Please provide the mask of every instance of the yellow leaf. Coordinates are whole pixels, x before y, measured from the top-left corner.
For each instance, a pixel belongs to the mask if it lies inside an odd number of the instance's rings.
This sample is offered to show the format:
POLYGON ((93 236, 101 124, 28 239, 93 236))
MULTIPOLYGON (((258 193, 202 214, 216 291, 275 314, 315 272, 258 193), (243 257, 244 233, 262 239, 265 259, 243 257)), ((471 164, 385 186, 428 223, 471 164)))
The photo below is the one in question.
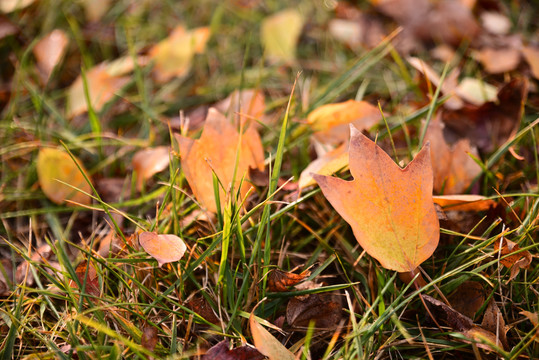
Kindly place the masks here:
POLYGON ((151 48, 149 54, 155 63, 154 70, 154 74, 157 81, 163 83, 175 77, 182 77, 187 74, 191 67, 194 55, 198 53, 203 53, 210 35, 210 29, 207 27, 200 27, 187 31, 182 25, 178 25, 168 37, 151 48))
POLYGON ((324 194, 336 210, 351 226, 357 240, 366 252, 380 262, 385 268, 402 272, 411 271, 432 255, 437 246, 439 238, 439 224, 432 199, 433 174, 430 159, 430 153, 428 144, 422 148, 415 158, 406 168, 402 169, 380 148, 352 126, 349 155, 350 171, 355 180, 349 181, 327 176, 314 175, 324 194))
POLYGON ((379 109, 375 106, 367 102, 363 101, 348 100, 344 102, 332 104, 324 105, 311 112, 307 118, 307 121, 315 132, 314 135, 317 140, 323 143, 338 144, 348 140, 350 135, 349 124, 353 124, 360 131, 369 129, 380 121, 382 117, 379 109))
POLYGON ((295 360, 295 355, 291 352, 283 345, 261 325, 259 324, 251 312, 249 319, 250 328, 254 344, 257 350, 271 360, 295 360))
POLYGON ((176 235, 168 234, 159 234, 152 232, 143 232, 139 234, 139 243, 146 252, 157 260, 159 267, 167 263, 178 261, 182 258, 187 248, 183 240, 176 235))
MULTIPOLYGON (((38 180, 44 194, 52 201, 58 204, 61 204, 68 200, 72 202, 86 205, 91 203, 91 198, 67 185, 60 182, 58 180, 66 183, 87 193, 92 193, 91 188, 69 154, 57 149, 44 148, 39 151, 37 162, 37 166, 38 180)), ((85 171, 81 164, 79 163, 84 172, 85 171)), ((75 205, 68 202, 67 205, 75 205)))
POLYGON ((458 195, 443 195, 433 196, 433 201, 447 211, 482 211, 487 210, 496 204, 494 200, 485 198, 484 196, 476 195, 472 195, 460 194, 458 195))
POLYGON ((298 181, 298 187, 300 190, 312 185, 317 184, 313 177, 314 174, 325 175, 331 175, 342 169, 348 167, 348 144, 346 143, 316 159, 303 170, 298 181))
POLYGON ((266 57, 271 61, 282 61, 287 63, 291 63, 295 61, 297 44, 304 22, 303 16, 296 9, 286 9, 270 16, 264 19, 261 26, 261 40, 265 50, 266 57))

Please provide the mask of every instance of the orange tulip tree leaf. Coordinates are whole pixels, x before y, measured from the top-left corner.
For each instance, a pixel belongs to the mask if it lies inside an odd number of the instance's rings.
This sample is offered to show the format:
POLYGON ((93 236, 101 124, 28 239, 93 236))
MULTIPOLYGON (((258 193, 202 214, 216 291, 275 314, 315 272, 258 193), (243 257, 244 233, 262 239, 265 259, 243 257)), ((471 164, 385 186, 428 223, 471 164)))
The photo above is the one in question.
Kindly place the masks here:
POLYGON ((202 360, 262 360, 266 358, 265 356, 261 354, 258 350, 252 347, 245 345, 231 349, 229 349, 229 344, 228 340, 223 340, 209 349, 206 353, 202 358, 202 360))
POLYGON ((178 261, 182 258, 187 248, 183 240, 176 235, 166 234, 159 234, 152 232, 142 232, 139 236, 139 242, 143 249, 150 255, 157 260, 159 267, 167 263, 178 261))
POLYGON ((377 145, 352 126, 349 155, 350 171, 355 180, 349 181, 327 176, 313 175, 325 196, 337 211, 351 226, 357 240, 366 252, 380 262, 385 268, 402 272, 411 271, 432 255, 437 246, 439 238, 439 223, 432 199, 433 174, 430 159, 430 152, 428 144, 422 148, 415 158, 406 168, 402 169, 377 145))
POLYGON ((150 49, 149 54, 150 58, 154 61, 154 75, 156 80, 161 83, 166 82, 175 77, 182 77, 186 75, 191 68, 194 55, 205 52, 206 44, 210 36, 210 31, 209 27, 203 27, 187 30, 182 25, 178 25, 171 33, 168 37, 157 44, 150 49))
POLYGON ((532 254, 528 251, 520 251, 520 247, 516 243, 504 238, 499 240, 501 241, 496 241, 494 245, 494 249, 501 252, 500 253, 501 258, 500 261, 505 268, 511 268, 511 272, 509 280, 511 280, 516 277, 521 269, 527 269, 530 265, 532 261, 532 254))
POLYGON ((344 102, 324 105, 319 107, 310 113, 307 118, 307 122, 314 131, 314 136, 318 141, 336 145, 347 141, 350 135, 349 124, 353 124, 359 131, 367 130, 378 123, 382 118, 380 111, 377 107, 365 101, 348 100, 344 102))
POLYGON ((142 190, 143 182, 151 177, 155 174, 162 171, 167 168, 169 164, 170 148, 167 146, 159 146, 159 147, 143 149, 139 151, 133 156, 132 163, 134 169, 136 173, 136 188, 138 191, 142 190))
POLYGON ((265 54, 269 60, 275 62, 282 61, 287 63, 291 63, 295 61, 297 44, 304 22, 303 16, 295 9, 290 8, 283 10, 268 17, 263 20, 261 26, 261 41, 264 46, 265 54))
POLYGON ((317 184, 313 177, 313 174, 327 175, 331 175, 348 167, 348 144, 344 143, 335 149, 326 153, 309 164, 302 172, 298 182, 298 186, 300 190, 312 185, 317 184))
POLYGON ((479 195, 443 195, 433 196, 433 202, 441 206, 445 211, 482 211, 487 210, 496 205, 495 201, 479 195))
POLYGON ((431 145, 431 161, 434 174, 434 191, 438 193, 451 194, 458 194, 463 193, 478 175, 482 172, 481 167, 467 154, 472 154, 476 157, 479 157, 476 147, 471 147, 469 139, 460 139, 451 145, 446 142, 444 135, 444 125, 441 120, 440 116, 436 116, 430 123, 427 131, 425 139, 430 141, 431 145))
POLYGON ((295 360, 295 355, 291 352, 283 345, 256 320, 254 315, 251 313, 249 320, 250 329, 256 349, 271 360, 295 360))
POLYGON ((270 291, 275 292, 284 292, 289 290, 289 287, 293 286, 306 279, 310 275, 310 271, 305 271, 299 274, 297 274, 290 272, 286 272, 279 269, 273 269, 268 275, 268 287, 270 291))
MULTIPOLYGON (((76 205, 76 203, 86 205, 91 204, 91 197, 77 190, 78 189, 87 193, 92 193, 92 189, 72 158, 66 152, 56 149, 48 148, 44 148, 39 151, 37 162, 37 166, 38 180, 42 190, 47 197, 55 203, 61 204, 67 201, 67 205, 76 205)), ((80 167, 85 172, 84 167, 78 162, 80 167)))
MULTIPOLYGON (((241 186, 240 193, 242 200, 251 186, 248 181, 248 169, 260 167, 252 150, 248 134, 244 133, 241 138, 241 146, 237 146, 240 142, 240 135, 235 126, 222 114, 212 107, 208 114, 201 137, 197 140, 175 134, 180 150, 181 166, 188 182, 196 198, 207 211, 217 212, 216 202, 213 183, 213 170, 227 192, 233 181, 235 192, 240 185, 242 177, 246 179, 241 186), (236 171, 236 178, 233 180, 236 163, 236 156, 238 149, 240 153, 236 171)), ((225 191, 221 186, 219 190, 222 206, 226 203, 225 191)))
POLYGON ((38 67, 40 71, 41 79, 45 84, 50 76, 53 70, 62 59, 66 51, 69 40, 65 32, 59 29, 56 29, 41 39, 33 49, 33 53, 36 58, 38 67))

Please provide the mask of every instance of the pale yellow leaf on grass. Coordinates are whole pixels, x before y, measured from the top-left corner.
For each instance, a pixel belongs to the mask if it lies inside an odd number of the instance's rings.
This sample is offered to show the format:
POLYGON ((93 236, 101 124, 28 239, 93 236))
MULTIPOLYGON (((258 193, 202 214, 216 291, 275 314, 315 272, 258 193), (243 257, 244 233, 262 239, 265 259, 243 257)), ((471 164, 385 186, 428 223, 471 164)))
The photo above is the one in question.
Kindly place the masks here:
POLYGON ((16 10, 22 9, 30 5, 36 1, 34 0, 1 0, 0 3, 0 12, 8 13, 12 12, 16 10))
POLYGON ((326 175, 331 175, 339 171, 348 167, 348 144, 346 143, 333 150, 326 153, 309 164, 302 172, 299 179, 298 186, 300 191, 309 186, 317 184, 313 177, 313 174, 326 175))
POLYGON ((136 173, 136 187, 139 192, 142 188, 144 181, 150 178, 155 174, 162 171, 168 167, 169 163, 170 148, 167 146, 160 146, 153 148, 143 149, 139 151, 133 156, 132 163, 134 169, 136 173))
POLYGON ((183 240, 176 235, 168 234, 159 234, 152 232, 143 232, 139 234, 139 243, 146 252, 157 260, 159 267, 167 263, 178 261, 183 257, 187 248, 183 240))
POLYGON ((59 29, 56 29, 41 39, 33 49, 33 53, 36 58, 38 67, 41 71, 42 81, 45 83, 49 78, 53 70, 61 60, 65 53, 69 41, 65 32, 59 29))
POLYGON ((349 140, 350 133, 350 124, 352 124, 360 131, 368 129, 377 124, 382 118, 380 110, 375 106, 365 101, 348 100, 344 102, 324 105, 319 107, 311 112, 307 118, 307 122, 313 130, 315 138, 322 143, 337 145, 349 140))
POLYGON ((210 35, 210 31, 209 27, 201 27, 189 30, 186 30, 183 25, 178 25, 168 37, 157 44, 150 49, 149 56, 155 62, 154 71, 155 80, 161 83, 168 81, 175 77, 182 77, 186 75, 192 66, 192 61, 195 54, 203 53, 210 35))
POLYGON ((294 63, 296 56, 296 49, 299 38, 304 22, 303 16, 295 9, 286 9, 267 17, 262 21, 261 30, 261 41, 264 47, 267 59, 274 62, 294 63))
POLYGON ((249 318, 250 329, 256 349, 271 360, 295 360, 295 355, 291 352, 283 345, 261 325, 258 323, 253 314, 251 314, 249 318))
POLYGON ((492 101, 496 101, 498 89, 494 86, 483 81, 479 79, 467 77, 462 79, 455 91, 459 97, 471 104, 479 106, 487 102, 492 101))
POLYGON ((350 171, 354 179, 350 181, 328 176, 314 175, 325 196, 335 209, 351 226, 357 241, 369 255, 378 260, 383 267, 400 272, 411 272, 432 255, 438 244, 439 236, 439 223, 432 199, 433 179, 429 146, 425 145, 412 161, 402 170, 381 148, 352 126, 349 154, 350 171))
POLYGON ((461 194, 459 195, 441 195, 433 196, 433 201, 447 211, 483 211, 488 209, 496 204, 494 200, 485 198, 484 196, 476 195, 461 194))
MULTIPOLYGON (((37 166, 38 180, 42 190, 49 199, 57 204, 61 204, 67 201, 66 205, 77 205, 75 203, 86 205, 91 203, 90 197, 74 189, 76 188, 90 194, 92 193, 91 188, 73 160, 66 152, 56 149, 48 148, 44 148, 39 151, 37 162, 37 166), (60 182, 61 181, 68 184, 74 187, 74 188, 60 182)), ((79 163, 84 172, 84 167, 79 163)))

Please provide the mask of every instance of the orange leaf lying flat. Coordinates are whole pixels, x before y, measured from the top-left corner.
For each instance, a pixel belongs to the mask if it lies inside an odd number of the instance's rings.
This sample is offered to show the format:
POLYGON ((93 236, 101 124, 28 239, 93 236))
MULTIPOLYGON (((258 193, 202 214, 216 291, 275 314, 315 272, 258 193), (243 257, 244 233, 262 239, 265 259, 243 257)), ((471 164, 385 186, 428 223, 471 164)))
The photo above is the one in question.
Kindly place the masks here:
POLYGON ((439 224, 432 199, 433 175, 430 159, 429 144, 425 145, 410 164, 403 170, 379 147, 355 128, 351 127, 351 135, 349 155, 350 171, 355 180, 347 181, 333 177, 318 175, 314 176, 326 197, 336 210, 351 226, 357 240, 366 252, 380 262, 385 268, 402 272, 411 271, 432 255, 437 246, 439 238, 439 224))
POLYGON ((158 235, 157 233, 149 232, 144 232, 139 235, 139 242, 140 244, 146 252, 157 260, 160 268, 164 264, 180 260, 183 256, 186 250, 186 246, 182 239, 175 235, 158 235))
POLYGON ((460 195, 445 195, 433 196, 433 201, 447 211, 482 211, 487 210, 495 205, 496 203, 494 200, 483 197, 485 196, 475 195, 462 194, 460 195))
POLYGON ((167 168, 169 164, 170 147, 166 146, 159 146, 159 147, 143 149, 139 151, 133 156, 132 163, 133 167, 137 174, 136 183, 136 189, 140 191, 142 188, 144 180, 150 179, 153 175, 167 168))
MULTIPOLYGON (((234 189, 237 191, 243 176, 248 180, 248 168, 257 168, 256 157, 251 148, 252 144, 247 137, 247 133, 243 134, 240 147, 240 135, 234 126, 225 117, 214 108, 210 108, 201 137, 198 141, 176 134, 180 149, 181 165, 187 180, 196 198, 207 211, 217 212, 216 202, 214 194, 213 177, 212 168, 227 192, 234 179, 234 189), (233 179, 236 162, 236 152, 240 151, 236 172, 236 178, 233 179)), ((243 181, 240 192, 243 199, 250 187, 249 181, 243 181)), ((220 187, 220 196, 221 204, 226 204, 225 191, 220 187)))
MULTIPOLYGON (((91 198, 87 195, 73 188, 76 188, 88 193, 92 192, 91 188, 73 160, 67 153, 57 149, 44 148, 39 151, 37 162, 37 170, 39 183, 42 190, 49 199, 57 204, 61 204, 67 200, 71 201, 66 205, 73 205, 73 203, 90 204, 91 198)), ((85 171, 81 164, 79 163, 84 172, 85 171)))

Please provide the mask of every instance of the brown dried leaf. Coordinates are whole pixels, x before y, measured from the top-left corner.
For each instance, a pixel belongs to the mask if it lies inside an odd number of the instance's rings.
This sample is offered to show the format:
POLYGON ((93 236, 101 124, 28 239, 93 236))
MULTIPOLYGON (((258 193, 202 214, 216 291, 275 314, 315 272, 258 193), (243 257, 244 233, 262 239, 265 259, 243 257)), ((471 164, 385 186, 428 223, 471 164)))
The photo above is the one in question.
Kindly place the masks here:
POLYGON ((527 269, 530 265, 532 261, 532 256, 530 252, 526 251, 519 251, 520 247, 515 243, 511 241, 504 238, 502 238, 494 243, 494 249, 501 252, 500 255, 501 256, 500 263, 507 268, 511 268, 511 272, 510 276, 509 281, 515 278, 518 274, 521 269, 527 269), (506 257, 506 255, 510 255, 506 257))
POLYGON ((473 212, 489 210, 492 207, 496 205, 496 203, 494 200, 485 198, 484 196, 476 195, 468 195, 441 195, 433 196, 433 201, 444 209, 444 211, 475 211, 473 212))
MULTIPOLYGON (((86 281, 86 287, 83 289, 79 288, 80 291, 99 298, 101 293, 97 271, 93 263, 85 260, 78 265, 75 270, 78 279, 80 283, 80 286, 84 286, 86 281)), ((78 287, 78 285, 74 280, 70 280, 71 287, 78 287)))
POLYGON ((157 260, 159 267, 167 263, 178 261, 182 258, 187 248, 183 240, 176 235, 168 234, 166 235, 153 232, 143 232, 139 234, 139 243, 146 252, 157 260))
POLYGON ((459 286, 457 288, 449 298, 450 303, 455 310, 468 317, 473 319, 476 313, 484 303, 486 299, 485 292, 481 283, 476 281, 465 281, 459 286))
POLYGON ((505 324, 502 313, 496 304, 493 299, 491 299, 485 311, 481 325, 482 328, 494 334, 498 334, 498 337, 495 342, 496 346, 500 346, 500 341, 503 349, 509 349, 509 345, 506 336, 506 334, 509 329, 505 324))
POLYGON ((336 327, 342 316, 342 304, 341 299, 337 294, 321 293, 292 298, 288 303, 286 313, 286 318, 289 325, 293 327, 307 327, 311 321, 314 321, 316 327, 321 328, 328 329, 336 327))
POLYGON ((504 85, 497 94, 498 102, 488 102, 480 106, 467 105, 458 110, 451 111, 446 109, 442 114, 443 121, 448 128, 454 131, 461 137, 468 137, 472 145, 476 146, 481 150, 488 153, 496 149, 505 142, 518 130, 522 113, 523 105, 527 99, 528 89, 528 82, 525 78, 519 79, 517 78, 504 85))
POLYGON ((425 139, 431 141, 431 161, 434 174, 434 182, 433 187, 435 192, 447 194, 459 194, 465 191, 471 184, 474 179, 482 172, 481 167, 467 154, 472 154, 479 158, 476 148, 471 146, 468 139, 460 139, 451 145, 447 143, 444 134, 444 125, 441 120, 441 116, 437 116, 430 122, 425 139))
POLYGON ((539 317, 537 313, 533 313, 526 311, 522 311, 519 313, 527 317, 528 319, 536 329, 536 332, 534 336, 535 341, 539 341, 539 317))
POLYGON ((151 352, 154 350, 157 344, 158 340, 158 329, 153 326, 149 325, 145 325, 143 329, 141 339, 141 344, 143 347, 151 352))
POLYGON ((159 147, 143 149, 138 151, 133 157, 132 164, 137 177, 136 184, 136 189, 141 192, 144 181, 150 178, 154 175, 166 169, 169 166, 170 150, 169 146, 159 146, 159 147))
POLYGON ((268 275, 268 285, 269 291, 274 292, 285 292, 289 290, 289 287, 293 286, 297 284, 305 279, 310 275, 310 271, 305 271, 299 274, 295 274, 291 272, 286 272, 279 269, 273 269, 268 275))
POLYGON ((55 67, 62 59, 66 51, 69 40, 65 32, 59 29, 56 29, 41 39, 33 49, 33 53, 36 58, 38 67, 41 71, 42 79, 43 83, 46 83, 55 67))
POLYGON ((209 349, 206 353, 202 358, 202 360, 262 360, 266 358, 265 356, 261 354, 258 350, 252 347, 246 345, 239 347, 229 349, 229 344, 228 340, 223 340, 209 349))
POLYGON ((491 48, 489 47, 481 49, 478 54, 478 59, 488 73, 495 74, 513 71, 517 68, 520 62, 520 50, 515 48, 491 48))
POLYGON ((350 134, 350 124, 352 124, 360 131, 366 130, 377 124, 382 118, 380 111, 377 107, 365 101, 348 100, 344 102, 324 105, 319 107, 310 113, 307 118, 307 122, 314 131, 314 136, 320 143, 337 145, 348 141, 350 134))
POLYGON ((209 322, 215 324, 219 324, 220 320, 219 319, 210 305, 203 296, 194 296, 186 302, 185 305, 187 308, 195 312, 203 318, 209 322))
POLYGON ((336 210, 351 226, 357 240, 366 252, 380 262, 385 268, 402 272, 412 271, 432 254, 437 246, 439 238, 439 224, 432 198, 432 181, 433 177, 428 144, 422 148, 415 158, 405 169, 401 169, 381 148, 352 126, 349 155, 350 168, 354 181, 348 181, 328 176, 314 175, 324 194, 336 210))
MULTIPOLYGON (((196 140, 176 134, 174 134, 179 144, 182 169, 195 196, 204 208, 213 213, 217 212, 213 183, 213 170, 227 192, 233 182, 236 192, 240 184, 241 178, 245 176, 240 192, 242 200, 251 186, 248 182, 249 176, 248 169, 259 167, 255 160, 257 156, 253 154, 251 147, 252 143, 247 138, 247 134, 242 135, 240 147, 240 135, 234 126, 219 112, 212 107, 208 112, 208 116, 200 139, 196 140), (237 151, 240 151, 239 159, 235 173, 237 151), (234 172, 236 176, 233 180, 234 172)), ((221 206, 225 206, 227 199, 224 189, 219 187, 221 206)))
MULTIPOLYGON (((29 263, 26 261, 24 261, 17 266, 15 277, 15 281, 20 285, 26 277, 26 286, 33 286, 35 281, 32 271, 28 271, 29 263)), ((45 244, 38 247, 32 254, 30 258, 32 262, 39 263, 46 261, 50 259, 53 253, 51 246, 47 244, 45 244)))

